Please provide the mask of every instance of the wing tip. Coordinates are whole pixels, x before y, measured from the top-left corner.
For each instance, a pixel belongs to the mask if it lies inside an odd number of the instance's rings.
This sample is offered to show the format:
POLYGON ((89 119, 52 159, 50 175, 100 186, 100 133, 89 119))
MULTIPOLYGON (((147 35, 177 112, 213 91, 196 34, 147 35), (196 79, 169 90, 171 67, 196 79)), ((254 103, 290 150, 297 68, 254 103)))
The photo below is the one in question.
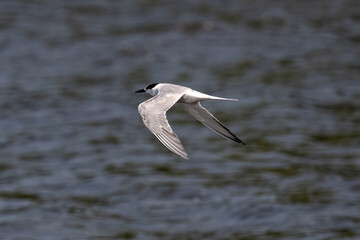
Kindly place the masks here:
POLYGON ((179 156, 187 160, 189 160, 188 154, 187 153, 184 148, 184 147, 181 142, 177 135, 173 132, 170 132, 163 128, 161 130, 171 135, 175 136, 175 138, 179 141, 178 144, 180 145, 173 144, 175 143, 170 140, 171 141, 167 141, 170 139, 165 136, 167 135, 159 134, 154 134, 163 145, 170 151, 174 154, 179 156))
POLYGON ((171 150, 168 148, 168 150, 169 150, 174 154, 181 157, 182 158, 186 160, 190 160, 189 156, 188 155, 185 151, 180 153, 175 152, 171 150))
POLYGON ((234 140, 238 143, 242 144, 242 145, 246 146, 246 143, 244 142, 240 139, 235 136, 235 139, 234 140))
MULTIPOLYGON (((186 160, 190 160, 189 156, 188 155, 183 148, 183 152, 178 153, 176 152, 171 151, 174 152, 173 153, 181 157, 186 160)), ((170 149, 168 150, 172 151, 170 149)))
POLYGON ((186 151, 185 150, 184 148, 182 153, 181 151, 181 154, 175 153, 177 155, 181 157, 186 160, 190 160, 190 159, 186 151))
POLYGON ((184 156, 180 156, 186 160, 190 160, 190 157, 189 159, 188 155, 184 156))

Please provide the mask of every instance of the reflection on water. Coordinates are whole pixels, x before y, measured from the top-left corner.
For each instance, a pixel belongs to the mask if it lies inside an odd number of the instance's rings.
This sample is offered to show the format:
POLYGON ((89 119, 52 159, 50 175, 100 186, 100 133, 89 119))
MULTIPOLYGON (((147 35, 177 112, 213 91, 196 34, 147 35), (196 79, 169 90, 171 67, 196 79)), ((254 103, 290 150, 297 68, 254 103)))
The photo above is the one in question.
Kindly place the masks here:
POLYGON ((246 2, 224 1, 167 2, 163 1, 93 1, 81 2, 5 0, 0 5, 0 239, 147 239, 354 239, 360 237, 359 226, 360 122, 359 43, 360 5, 354 1, 277 2, 271 1, 246 2), (170 110, 169 118, 191 157, 191 161, 183 161, 165 149, 142 124, 136 106, 147 97, 134 95, 133 91, 151 82, 170 82, 191 87, 210 94, 241 99, 235 103, 207 102, 203 104, 248 145, 242 147, 218 136, 191 118, 179 107, 170 110))

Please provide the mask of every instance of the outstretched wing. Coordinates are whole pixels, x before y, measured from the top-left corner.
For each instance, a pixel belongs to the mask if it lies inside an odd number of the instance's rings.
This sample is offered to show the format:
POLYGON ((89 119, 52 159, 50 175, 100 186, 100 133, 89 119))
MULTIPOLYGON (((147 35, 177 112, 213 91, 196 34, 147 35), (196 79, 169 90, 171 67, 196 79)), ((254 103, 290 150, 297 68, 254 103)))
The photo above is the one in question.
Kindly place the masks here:
POLYGON ((184 92, 182 91, 178 91, 174 92, 170 91, 162 91, 160 90, 158 94, 152 98, 140 104, 138 107, 139 112, 142 117, 144 123, 153 134, 158 138, 161 143, 174 153, 188 160, 188 156, 179 138, 173 131, 167 120, 166 115, 166 111, 169 109, 183 96, 184 92))
POLYGON ((202 123, 206 126, 213 130, 217 133, 223 136, 236 142, 241 143, 244 145, 246 144, 242 141, 218 120, 198 102, 197 103, 191 104, 184 104, 185 108, 188 112, 190 114, 196 119, 202 123))

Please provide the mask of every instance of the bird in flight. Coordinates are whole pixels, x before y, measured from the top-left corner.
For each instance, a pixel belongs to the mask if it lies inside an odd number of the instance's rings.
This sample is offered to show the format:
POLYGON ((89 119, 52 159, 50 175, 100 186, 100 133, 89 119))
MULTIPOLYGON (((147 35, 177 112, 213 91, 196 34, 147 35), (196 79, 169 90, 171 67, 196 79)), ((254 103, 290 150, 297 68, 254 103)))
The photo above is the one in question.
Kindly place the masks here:
POLYGON ((157 137, 160 142, 172 152, 186 159, 189 159, 188 155, 185 150, 180 140, 170 126, 166 117, 166 112, 177 102, 182 103, 188 113, 203 124, 222 136, 241 144, 245 145, 245 143, 241 140, 227 128, 199 103, 200 101, 209 100, 220 100, 239 101, 236 99, 222 98, 209 95, 196 91, 190 88, 178 85, 165 83, 153 83, 142 89, 135 91, 135 93, 147 93, 154 96, 138 105, 138 110, 146 127, 157 137))

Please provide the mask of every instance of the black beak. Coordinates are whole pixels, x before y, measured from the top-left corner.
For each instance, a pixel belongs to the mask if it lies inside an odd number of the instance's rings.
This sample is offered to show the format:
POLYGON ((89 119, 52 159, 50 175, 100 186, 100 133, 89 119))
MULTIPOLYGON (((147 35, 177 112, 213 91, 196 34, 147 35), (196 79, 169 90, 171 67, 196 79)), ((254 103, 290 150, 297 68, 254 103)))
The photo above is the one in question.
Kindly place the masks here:
POLYGON ((140 89, 140 90, 135 91, 135 93, 141 93, 146 91, 144 89, 140 89))

